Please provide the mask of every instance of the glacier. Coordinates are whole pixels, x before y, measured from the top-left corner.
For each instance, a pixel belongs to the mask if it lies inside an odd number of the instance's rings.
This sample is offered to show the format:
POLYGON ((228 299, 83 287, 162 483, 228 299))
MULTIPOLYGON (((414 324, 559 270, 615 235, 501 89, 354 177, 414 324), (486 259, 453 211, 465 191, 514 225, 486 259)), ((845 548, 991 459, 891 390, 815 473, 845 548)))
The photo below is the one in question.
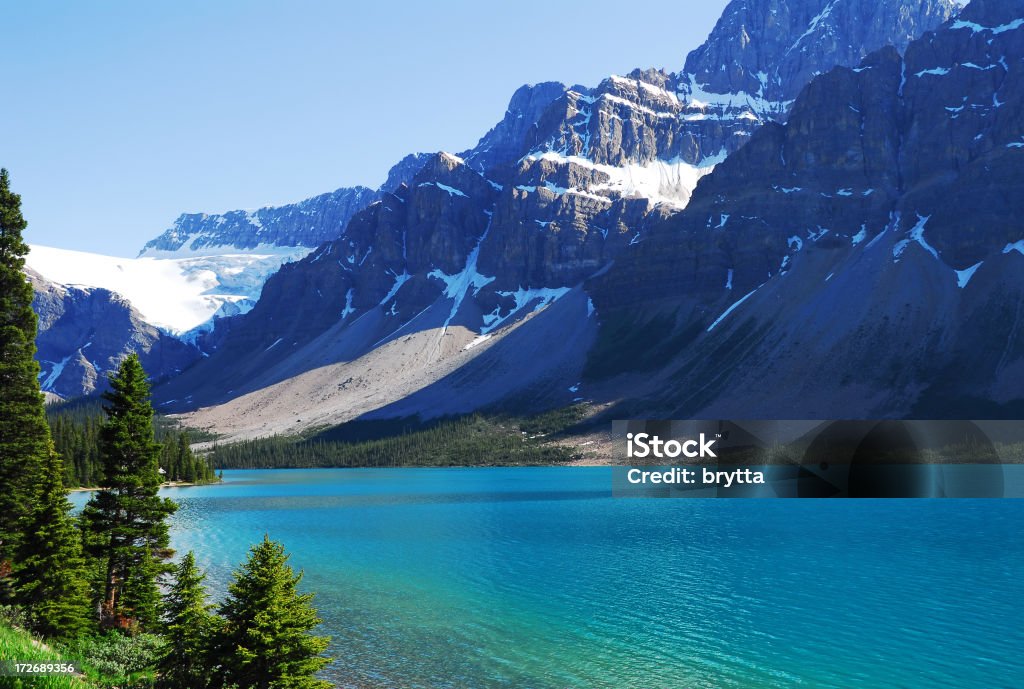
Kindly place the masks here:
POLYGON ((118 294, 129 301, 146 321, 172 335, 186 339, 191 332, 209 327, 212 318, 247 312, 257 302, 265 280, 284 264, 304 257, 311 249, 304 247, 260 247, 244 254, 238 251, 217 255, 196 255, 172 258, 153 257, 127 258, 35 245, 31 245, 26 265, 52 282, 88 288, 102 288, 118 294))

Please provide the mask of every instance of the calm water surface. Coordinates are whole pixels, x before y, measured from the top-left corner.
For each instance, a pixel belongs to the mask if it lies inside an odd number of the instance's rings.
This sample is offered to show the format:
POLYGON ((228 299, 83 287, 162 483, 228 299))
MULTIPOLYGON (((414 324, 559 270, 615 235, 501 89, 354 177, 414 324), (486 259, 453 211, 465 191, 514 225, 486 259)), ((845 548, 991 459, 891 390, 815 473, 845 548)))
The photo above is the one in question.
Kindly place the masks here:
POLYGON ((783 500, 623 500, 610 498, 611 473, 603 468, 438 469, 227 471, 224 485, 166 490, 181 505, 172 529, 175 548, 195 551, 215 597, 222 596, 232 571, 264 533, 284 542, 317 602, 335 661, 324 675, 341 687, 674 689, 679 688, 871 687, 1024 688, 1024 500, 787 501, 783 500))

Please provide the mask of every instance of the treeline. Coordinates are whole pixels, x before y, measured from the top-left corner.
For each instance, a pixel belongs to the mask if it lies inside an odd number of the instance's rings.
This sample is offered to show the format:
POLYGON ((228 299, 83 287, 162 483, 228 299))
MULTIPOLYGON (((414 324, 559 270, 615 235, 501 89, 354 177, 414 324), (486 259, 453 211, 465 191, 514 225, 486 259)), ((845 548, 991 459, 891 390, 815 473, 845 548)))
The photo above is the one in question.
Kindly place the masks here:
MULTIPOLYGON (((21 660, 9 653, 34 642, 18 630, 31 631, 86 674, 85 686, 124 689, 328 689, 329 683, 314 676, 330 660, 321 656, 329 641, 311 632, 321 623, 309 594, 297 591, 302 575, 293 573, 283 546, 264 537, 237 571, 221 605, 208 604, 202 575, 190 553, 173 566, 168 519, 179 505, 160 494, 159 459, 163 451, 155 436, 148 378, 135 353, 125 358, 104 394, 103 422, 73 439, 84 448, 95 441, 102 488, 92 493, 80 515, 74 515, 65 480, 64 458, 55 450, 39 384, 39 366, 34 357, 38 322, 31 307, 34 292, 22 273, 28 249, 21 236, 27 224, 20 211, 20 197, 10 190, 7 170, 0 170, 0 659, 21 660), (133 655, 139 662, 119 662, 133 655)), ((21 679, 7 677, 0 686, 22 686, 21 679)), ((31 686, 52 686, 48 677, 31 686)))
POLYGON ((335 439, 344 433, 330 432, 307 439, 279 436, 214 446, 210 455, 212 464, 219 468, 240 469, 341 467, 444 466, 499 466, 564 463, 577 457, 571 448, 546 443, 511 420, 500 420, 475 414, 468 416, 444 420, 421 428, 409 429, 389 437, 361 440, 335 439))
MULTIPOLYGON (((47 416, 55 449, 63 459, 65 485, 69 487, 99 487, 103 480, 100 452, 100 431, 106 417, 101 400, 91 399, 47 408, 47 416)), ((207 458, 193 453, 189 447, 194 438, 189 432, 180 430, 172 419, 154 416, 155 439, 161 446, 158 460, 164 481, 207 483, 216 480, 216 475, 207 458)))

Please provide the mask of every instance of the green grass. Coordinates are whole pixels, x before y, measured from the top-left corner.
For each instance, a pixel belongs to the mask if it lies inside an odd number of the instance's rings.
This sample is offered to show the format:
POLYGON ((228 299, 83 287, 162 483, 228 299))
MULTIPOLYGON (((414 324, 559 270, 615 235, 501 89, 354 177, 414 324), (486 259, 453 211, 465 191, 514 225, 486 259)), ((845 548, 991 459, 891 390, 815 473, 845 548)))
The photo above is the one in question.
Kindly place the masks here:
MULTIPOLYGON (((58 663, 73 660, 60 652, 44 645, 26 632, 12 628, 6 624, 0 622, 0 659, 22 662, 58 663)), ((0 687, 7 689, 92 689, 95 685, 75 676, 47 676, 43 677, 25 678, 0 677, 0 687)))
MULTIPOLYGON (((162 642, 160 638, 151 634, 125 635, 116 632, 78 639, 65 643, 45 642, 11 624, 9 615, 4 615, 5 619, 0 619, 0 660, 39 663, 74 663, 76 675, 25 677, 0 677, 0 689, 151 689, 155 676, 153 668, 162 642)), ((11 610, 0 610, 0 615, 11 610)))

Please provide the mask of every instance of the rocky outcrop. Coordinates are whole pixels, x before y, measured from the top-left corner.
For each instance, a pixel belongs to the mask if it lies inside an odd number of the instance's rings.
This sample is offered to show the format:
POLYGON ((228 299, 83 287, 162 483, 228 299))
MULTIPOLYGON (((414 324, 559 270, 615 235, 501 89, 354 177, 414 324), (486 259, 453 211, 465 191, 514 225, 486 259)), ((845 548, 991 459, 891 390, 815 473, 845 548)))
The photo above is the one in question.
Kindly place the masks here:
POLYGON ((200 357, 198 351, 143 321, 138 312, 122 297, 107 290, 82 288, 55 284, 28 270, 27 274, 34 291, 33 308, 38 316, 37 357, 41 367, 40 381, 43 391, 66 399, 92 393, 106 387, 108 374, 116 370, 123 358, 131 353, 137 353, 152 380, 158 381, 179 373, 200 357))

